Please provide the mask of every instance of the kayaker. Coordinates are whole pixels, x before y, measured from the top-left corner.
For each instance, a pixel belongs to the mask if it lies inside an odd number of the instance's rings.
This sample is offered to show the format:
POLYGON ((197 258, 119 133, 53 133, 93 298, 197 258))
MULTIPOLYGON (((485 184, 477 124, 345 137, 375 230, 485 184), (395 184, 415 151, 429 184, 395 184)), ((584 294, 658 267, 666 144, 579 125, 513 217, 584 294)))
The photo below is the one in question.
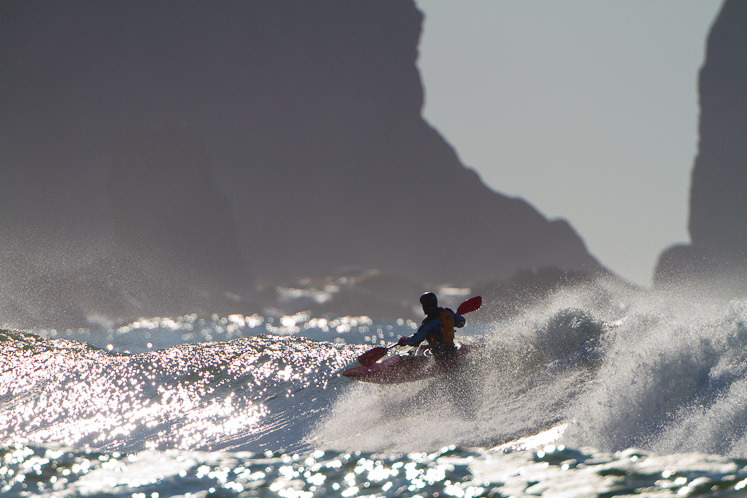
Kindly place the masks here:
POLYGON ((409 337, 401 337, 397 344, 401 346, 417 346, 426 339, 434 356, 438 360, 444 360, 451 357, 457 350, 454 342, 455 328, 462 328, 465 324, 465 318, 448 308, 438 307, 438 297, 432 292, 428 292, 419 297, 425 317, 417 331, 409 337))

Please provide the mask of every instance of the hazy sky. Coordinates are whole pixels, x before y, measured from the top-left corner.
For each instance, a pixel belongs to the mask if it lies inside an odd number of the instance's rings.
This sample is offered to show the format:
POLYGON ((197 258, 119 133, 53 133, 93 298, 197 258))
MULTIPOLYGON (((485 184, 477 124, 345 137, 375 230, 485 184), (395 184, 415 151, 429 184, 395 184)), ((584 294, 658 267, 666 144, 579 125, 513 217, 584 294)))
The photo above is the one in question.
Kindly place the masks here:
POLYGON ((476 0, 461 3, 451 0, 416 0, 426 17, 420 45, 419 65, 426 92, 425 118, 454 146, 465 165, 478 171, 486 183, 497 191, 526 199, 550 219, 566 218, 580 234, 591 253, 612 270, 634 282, 649 285, 658 255, 671 244, 690 240, 687 230, 690 174, 697 149, 697 75, 703 61, 707 33, 721 5, 721 0, 476 0))

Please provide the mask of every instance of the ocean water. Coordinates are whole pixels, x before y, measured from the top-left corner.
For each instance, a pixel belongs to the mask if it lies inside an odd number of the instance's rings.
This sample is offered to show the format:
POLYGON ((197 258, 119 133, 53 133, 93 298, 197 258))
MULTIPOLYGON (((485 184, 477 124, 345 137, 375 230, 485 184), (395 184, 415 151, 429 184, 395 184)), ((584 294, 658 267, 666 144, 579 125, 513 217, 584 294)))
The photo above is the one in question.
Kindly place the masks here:
POLYGON ((633 292, 601 283, 562 291, 509 320, 490 320, 490 303, 486 301, 480 323, 470 319, 457 338, 478 346, 465 365, 447 377, 389 386, 360 383, 340 376, 340 372, 374 344, 391 343, 417 326, 405 320, 383 322, 366 317, 316 317, 303 313, 285 316, 185 316, 143 320, 112 329, 0 331, 0 496, 186 496, 569 496, 747 496, 747 300, 703 299, 676 293, 633 292))

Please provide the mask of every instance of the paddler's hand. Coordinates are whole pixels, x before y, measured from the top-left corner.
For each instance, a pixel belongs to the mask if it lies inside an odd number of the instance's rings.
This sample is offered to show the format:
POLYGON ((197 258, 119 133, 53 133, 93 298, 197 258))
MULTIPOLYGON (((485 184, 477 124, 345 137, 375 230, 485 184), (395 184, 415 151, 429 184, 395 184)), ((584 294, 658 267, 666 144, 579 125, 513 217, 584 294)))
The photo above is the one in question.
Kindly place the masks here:
POLYGON ((398 340, 398 345, 401 346, 407 346, 407 341, 406 343, 407 337, 402 336, 404 337, 400 337, 399 342, 398 340))

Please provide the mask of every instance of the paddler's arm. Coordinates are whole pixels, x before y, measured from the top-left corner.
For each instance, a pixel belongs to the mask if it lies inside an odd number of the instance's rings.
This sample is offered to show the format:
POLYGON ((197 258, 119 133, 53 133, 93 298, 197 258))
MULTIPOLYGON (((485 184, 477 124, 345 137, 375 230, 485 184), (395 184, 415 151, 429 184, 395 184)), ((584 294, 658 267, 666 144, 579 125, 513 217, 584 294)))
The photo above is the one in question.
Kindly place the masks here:
POLYGON ((401 337, 399 340, 398 345, 403 346, 407 345, 412 346, 416 346, 426 339, 429 334, 437 331, 437 329, 442 327, 440 320, 431 320, 425 324, 421 325, 417 331, 412 335, 408 337, 401 337))

